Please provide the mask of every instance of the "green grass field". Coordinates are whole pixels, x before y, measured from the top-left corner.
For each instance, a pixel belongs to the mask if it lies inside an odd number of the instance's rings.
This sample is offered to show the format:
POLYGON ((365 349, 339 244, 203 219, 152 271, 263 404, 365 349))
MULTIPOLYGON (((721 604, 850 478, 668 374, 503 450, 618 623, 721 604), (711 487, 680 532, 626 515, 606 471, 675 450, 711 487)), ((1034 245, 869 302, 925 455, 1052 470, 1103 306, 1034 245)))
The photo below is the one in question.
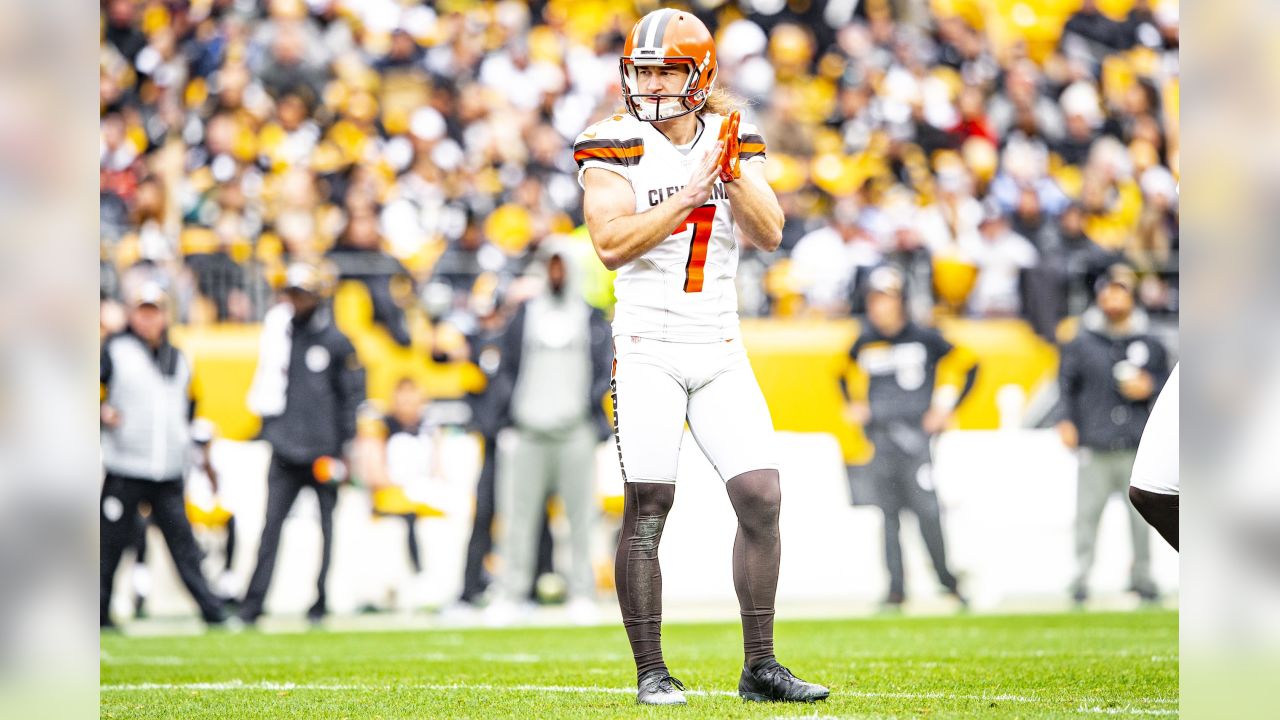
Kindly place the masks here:
POLYGON ((735 623, 669 625, 663 629, 667 664, 692 692, 683 708, 644 708, 634 705, 634 668, 622 627, 352 632, 315 631, 301 634, 223 633, 178 637, 102 637, 101 712, 105 718, 588 718, 653 717, 694 718, 860 717, 999 718, 1177 715, 1178 709, 1178 637, 1176 612, 1145 612, 998 616, 880 617, 866 619, 780 622, 777 631, 778 658, 802 677, 831 686, 831 699, 817 705, 745 704, 735 694, 741 659, 740 627, 735 623))

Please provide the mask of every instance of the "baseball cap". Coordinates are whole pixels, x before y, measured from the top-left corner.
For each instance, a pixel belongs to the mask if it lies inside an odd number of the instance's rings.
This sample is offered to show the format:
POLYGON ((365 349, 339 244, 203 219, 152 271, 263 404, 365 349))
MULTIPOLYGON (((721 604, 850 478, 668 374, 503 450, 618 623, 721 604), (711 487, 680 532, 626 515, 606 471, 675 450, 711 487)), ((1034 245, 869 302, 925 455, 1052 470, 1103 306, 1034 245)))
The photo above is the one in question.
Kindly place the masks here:
POLYGON ((142 283, 132 295, 130 305, 133 307, 140 307, 144 305, 149 305, 163 309, 167 306, 168 300, 167 295, 159 283, 152 281, 142 283))
POLYGON ((895 267, 886 265, 874 269, 868 277, 868 286, 870 291, 901 296, 903 290, 904 280, 902 273, 895 267))
POLYGON ((319 270, 313 265, 301 262, 295 262, 287 267, 284 290, 299 290, 317 295, 321 294, 323 283, 319 270))
POLYGON ((1131 293, 1135 291, 1137 286, 1137 275, 1133 268, 1123 263, 1115 263, 1108 267, 1106 271, 1099 277, 1095 285, 1095 293, 1100 292, 1109 285, 1119 285, 1131 293))
POLYGON ((982 202, 982 209, 983 213, 979 224, 984 224, 1003 220, 1005 216, 1003 209, 998 201, 993 197, 989 197, 982 202))

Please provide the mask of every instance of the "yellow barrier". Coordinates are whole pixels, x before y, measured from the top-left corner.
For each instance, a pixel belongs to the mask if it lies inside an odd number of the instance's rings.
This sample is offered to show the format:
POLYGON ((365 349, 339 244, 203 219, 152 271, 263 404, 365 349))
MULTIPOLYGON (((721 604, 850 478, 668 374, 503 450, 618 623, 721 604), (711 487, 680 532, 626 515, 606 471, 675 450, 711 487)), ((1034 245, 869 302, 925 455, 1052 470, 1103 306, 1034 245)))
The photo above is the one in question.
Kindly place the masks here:
MULTIPOLYGON (((803 320, 749 319, 742 322, 744 342, 778 431, 829 432, 839 439, 847 462, 864 462, 872 454, 860 430, 844 422, 838 378, 849 369, 847 354, 859 327, 854 320, 803 320)), ((957 413, 957 426, 966 429, 992 429, 998 427, 997 391, 1008 384, 1017 385, 1029 396, 1056 371, 1056 348, 1035 336, 1024 322, 1013 320, 951 320, 944 321, 939 328, 952 343, 969 348, 981 363, 974 391, 957 413)), ((172 339, 192 358, 197 386, 197 414, 216 423, 221 437, 242 440, 254 437, 259 421, 246 409, 245 400, 257 358, 258 326, 221 326, 175 328, 172 339)), ((363 334, 347 329, 369 374, 369 397, 387 401, 396 378, 405 375, 418 377, 431 397, 459 397, 476 372, 464 364, 433 364, 423 349, 398 347, 379 327, 368 327, 363 334)))
POLYGON ((253 439, 260 427, 259 419, 248 410, 246 400, 257 361, 260 325, 223 324, 202 326, 174 327, 170 333, 172 342, 182 349, 192 364, 194 393, 197 400, 196 414, 213 422, 217 428, 219 437, 237 440, 253 439))

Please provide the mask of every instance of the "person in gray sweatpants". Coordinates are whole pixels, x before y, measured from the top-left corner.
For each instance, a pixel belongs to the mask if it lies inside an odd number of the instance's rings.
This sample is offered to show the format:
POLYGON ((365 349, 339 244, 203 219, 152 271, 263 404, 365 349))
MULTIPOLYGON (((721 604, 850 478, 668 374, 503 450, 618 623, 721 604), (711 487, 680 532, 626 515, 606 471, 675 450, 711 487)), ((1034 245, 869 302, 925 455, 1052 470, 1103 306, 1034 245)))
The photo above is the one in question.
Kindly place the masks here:
MULTIPOLYGON (((1169 374, 1169 354, 1160 340, 1149 331, 1146 314, 1136 304, 1137 275, 1128 265, 1115 264, 1095 282, 1095 303, 1080 318, 1078 334, 1060 347, 1058 430, 1064 445, 1078 454, 1077 512, 1075 526, 1076 571, 1070 589, 1073 602, 1084 603, 1088 597, 1088 581, 1094 562, 1098 529, 1107 501, 1116 494, 1127 500, 1130 475, 1139 442, 1155 399, 1169 374)), ((1150 571, 1149 544, 1150 529, 1132 506, 1123 502, 1129 518, 1133 549, 1129 589, 1147 602, 1159 599, 1150 571)))
POLYGON ((546 275, 546 289, 517 310, 505 335, 501 372, 507 373, 513 392, 511 406, 512 429, 505 442, 499 441, 498 468, 498 511, 505 528, 500 550, 504 563, 498 594, 489 616, 496 625, 510 620, 514 605, 526 596, 533 578, 538 538, 547 498, 554 493, 563 503, 569 524, 572 565, 568 574, 570 608, 582 608, 595 597, 590 554, 590 537, 596 510, 594 500, 594 453, 598 443, 608 437, 611 429, 602 404, 608 388, 612 356, 610 328, 600 312, 586 303, 576 288, 573 259, 564 249, 553 246, 542 254, 546 275))

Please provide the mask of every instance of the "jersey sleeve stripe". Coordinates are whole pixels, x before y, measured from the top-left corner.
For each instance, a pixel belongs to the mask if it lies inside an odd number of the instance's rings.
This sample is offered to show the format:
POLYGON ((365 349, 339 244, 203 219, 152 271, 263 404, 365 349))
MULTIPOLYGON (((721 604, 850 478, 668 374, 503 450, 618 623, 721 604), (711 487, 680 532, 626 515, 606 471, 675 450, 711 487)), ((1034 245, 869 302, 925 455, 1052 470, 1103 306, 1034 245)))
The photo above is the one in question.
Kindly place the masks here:
POLYGON ((638 164, 644 152, 643 141, 638 139, 624 141, 606 140, 584 141, 575 145, 574 159, 580 167, 589 160, 597 160, 613 164, 633 166, 638 164))
POLYGON ((623 140, 606 139, 590 140, 580 141, 574 145, 574 151, 594 149, 643 149, 643 140, 639 138, 623 140))
POLYGON ((753 157, 765 155, 766 148, 763 136, 756 134, 747 134, 740 136, 739 155, 740 159, 748 159, 753 157))

